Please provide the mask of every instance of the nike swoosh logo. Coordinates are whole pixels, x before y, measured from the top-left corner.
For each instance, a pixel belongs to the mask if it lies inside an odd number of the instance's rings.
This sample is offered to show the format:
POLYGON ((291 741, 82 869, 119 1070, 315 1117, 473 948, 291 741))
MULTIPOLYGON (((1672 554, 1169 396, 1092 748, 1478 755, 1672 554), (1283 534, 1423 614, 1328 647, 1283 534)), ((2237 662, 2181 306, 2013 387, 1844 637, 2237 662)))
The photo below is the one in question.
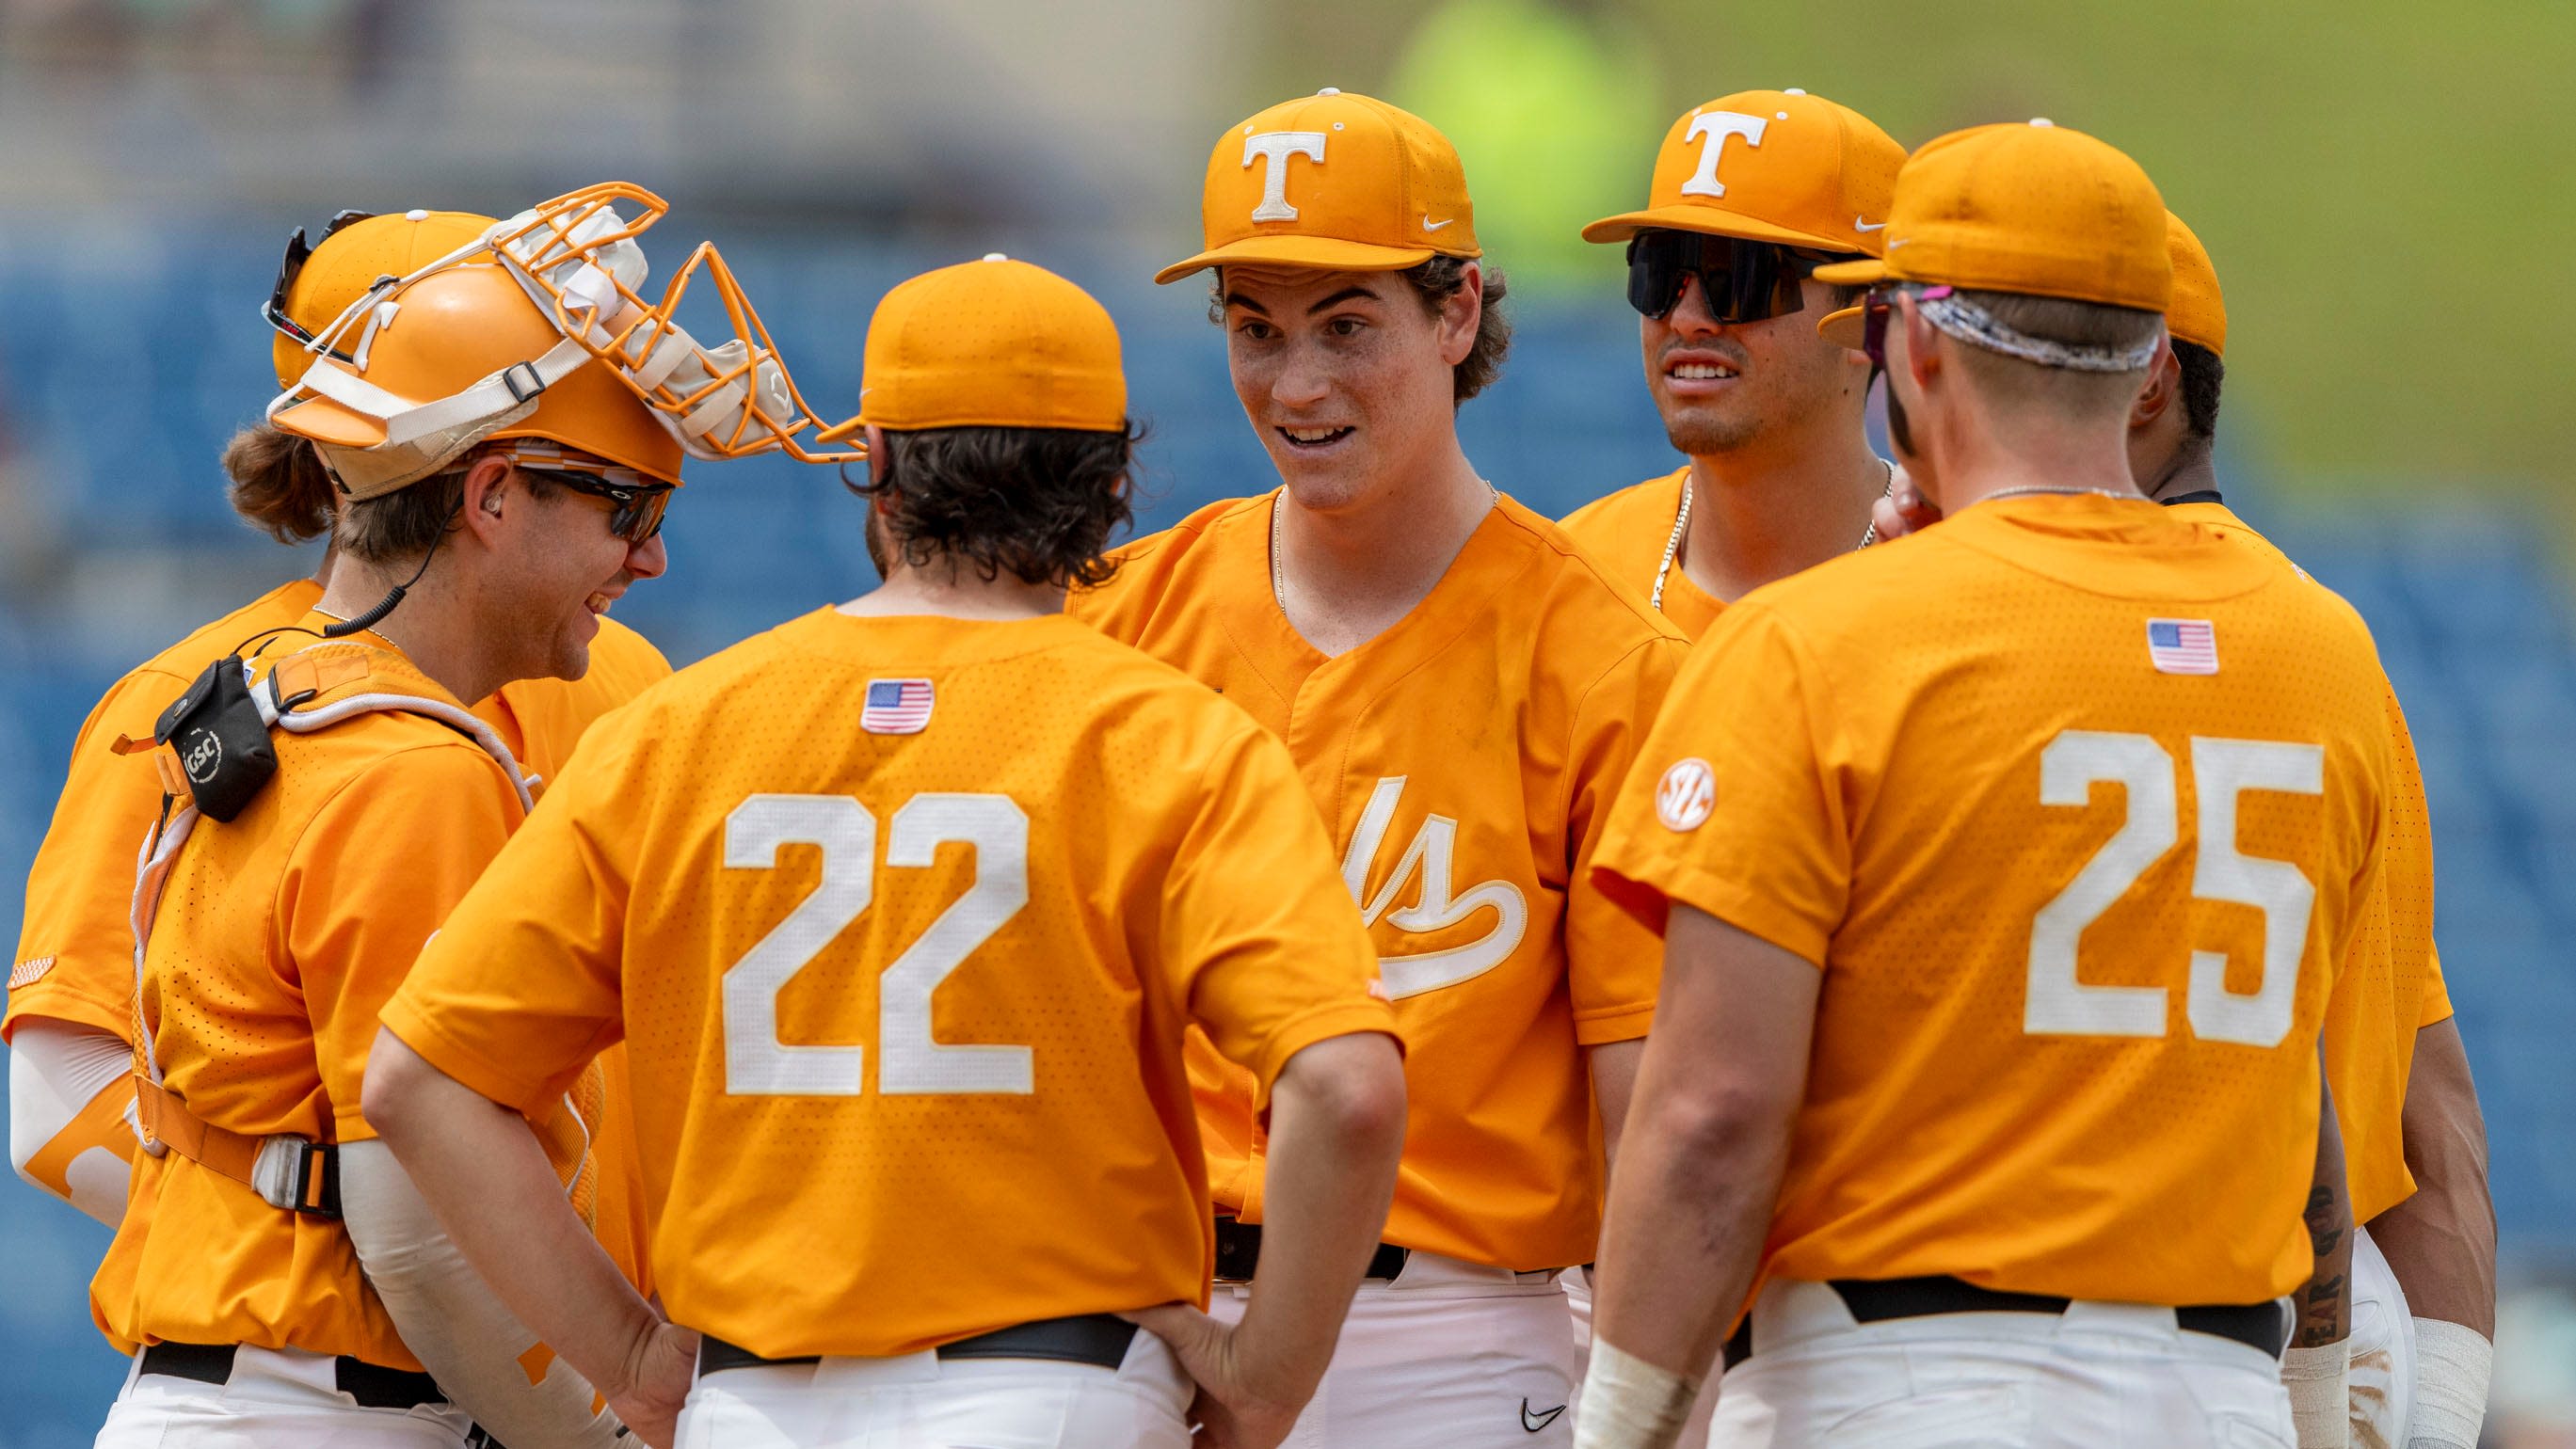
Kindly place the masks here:
POLYGON ((1872 224, 1867 223, 1861 216, 1855 216, 1854 230, 1865 233, 1878 231, 1885 229, 1886 223, 1872 224))
POLYGON ((1421 228, 1427 232, 1436 231, 1454 223, 1455 217, 1435 223, 1428 219, 1426 212, 1421 228))
POLYGON ((1565 1410, 1567 1405, 1561 1404, 1536 1415, 1532 1414, 1528 1400, 1524 1398, 1521 1404, 1521 1423, 1525 1431, 1535 1434, 1549 1427, 1565 1410))

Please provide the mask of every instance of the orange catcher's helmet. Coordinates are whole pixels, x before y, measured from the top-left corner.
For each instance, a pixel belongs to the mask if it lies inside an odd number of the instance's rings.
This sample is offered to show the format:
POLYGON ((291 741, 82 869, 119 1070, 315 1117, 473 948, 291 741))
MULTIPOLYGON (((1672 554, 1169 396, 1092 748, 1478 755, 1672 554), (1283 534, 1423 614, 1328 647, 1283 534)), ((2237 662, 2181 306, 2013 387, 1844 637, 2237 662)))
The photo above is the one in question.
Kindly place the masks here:
MULTIPOLYGON (((806 462, 842 462, 865 456, 861 450, 810 452, 797 435, 821 424, 800 397, 764 325, 712 244, 701 244, 653 304, 638 293, 649 270, 636 238, 668 211, 659 197, 619 182, 567 194, 502 222, 404 274, 382 274, 302 343, 311 363, 268 409, 277 427, 314 439, 347 499, 376 497, 435 473, 486 438, 542 437, 676 485, 682 454, 710 460, 781 450, 806 462), (714 347, 703 345, 675 320, 676 309, 701 268, 718 291, 735 335, 714 347)), ((819 441, 853 432, 856 420, 815 434, 819 441)))

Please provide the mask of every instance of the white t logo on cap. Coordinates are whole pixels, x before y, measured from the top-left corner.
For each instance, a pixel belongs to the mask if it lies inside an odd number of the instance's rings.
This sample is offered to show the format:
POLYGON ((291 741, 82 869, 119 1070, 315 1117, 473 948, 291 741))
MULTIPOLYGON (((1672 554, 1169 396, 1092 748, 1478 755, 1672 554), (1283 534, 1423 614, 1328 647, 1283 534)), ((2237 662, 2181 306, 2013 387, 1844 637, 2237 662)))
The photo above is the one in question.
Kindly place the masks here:
POLYGON ((1284 199, 1289 156, 1302 155, 1319 164, 1323 162, 1327 133, 1311 131, 1277 131, 1246 136, 1243 165, 1248 168, 1258 159, 1264 162, 1264 192, 1262 202, 1251 212, 1251 221, 1297 220, 1300 211, 1284 199))
POLYGON ((1764 118, 1735 112, 1711 111, 1695 116, 1686 134, 1686 139, 1710 138, 1703 145, 1696 173, 1679 187, 1679 193, 1722 197, 1726 195, 1726 187, 1715 178, 1729 138, 1742 137, 1751 146, 1759 146, 1769 122, 1764 118))

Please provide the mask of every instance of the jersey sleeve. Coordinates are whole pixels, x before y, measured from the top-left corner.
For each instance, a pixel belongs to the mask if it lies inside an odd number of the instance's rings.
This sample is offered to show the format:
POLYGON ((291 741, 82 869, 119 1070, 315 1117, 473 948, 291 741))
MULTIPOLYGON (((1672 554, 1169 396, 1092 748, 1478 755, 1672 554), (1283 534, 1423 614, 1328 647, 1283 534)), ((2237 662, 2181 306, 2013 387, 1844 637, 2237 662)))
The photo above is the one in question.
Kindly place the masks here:
POLYGON ((365 1069, 381 1011, 450 911, 500 850, 519 818, 518 800, 498 766, 479 750, 463 743, 407 749, 387 756, 344 788, 318 812, 293 849, 279 887, 276 918, 289 976, 300 986, 311 1022, 317 1062, 341 1142, 374 1137, 359 1110, 365 1069))
POLYGON ((1618 798, 1592 873, 1603 892, 1659 934, 1674 903, 1692 906, 1822 967, 1828 943, 1845 915, 1852 876, 1851 814, 1846 797, 1849 752, 1812 660, 1787 628, 1757 604, 1731 608, 1687 661, 1618 798))
POLYGON ((1331 846, 1283 744, 1247 721, 1207 765, 1170 844, 1170 873, 1139 884, 1159 897, 1159 907, 1139 902, 1139 910, 1154 910, 1159 929, 1151 948, 1177 998, 1221 1053, 1255 1073, 1259 1107, 1288 1058, 1308 1044, 1365 1031, 1397 1036, 1394 1014, 1377 985, 1375 952, 1335 864, 1331 846))
POLYGON ((383 1025, 442 1072, 476 1091, 535 1119, 548 1112, 599 1052, 622 1037, 621 975, 630 870, 606 843, 623 837, 626 750, 593 737, 457 907, 381 1015, 383 1025))
POLYGON ((1591 870, 1613 818, 1618 797, 1688 651, 1680 639, 1658 636, 1637 647, 1588 689, 1575 712, 1566 829, 1572 856, 1563 933, 1577 1041, 1586 1046, 1645 1037, 1658 998, 1662 953, 1653 931, 1605 892, 1591 870))
POLYGON ((187 682, 153 671, 137 671, 120 680, 95 706, 77 737, 60 801, 28 875, 24 919, 9 980, 9 997, 2 1037, 28 1016, 48 1017, 106 1030, 130 1042, 133 1034, 134 950, 131 916, 139 847, 155 825, 162 798, 158 774, 147 754, 117 755, 111 747, 120 734, 148 739, 161 712, 184 691, 187 682))

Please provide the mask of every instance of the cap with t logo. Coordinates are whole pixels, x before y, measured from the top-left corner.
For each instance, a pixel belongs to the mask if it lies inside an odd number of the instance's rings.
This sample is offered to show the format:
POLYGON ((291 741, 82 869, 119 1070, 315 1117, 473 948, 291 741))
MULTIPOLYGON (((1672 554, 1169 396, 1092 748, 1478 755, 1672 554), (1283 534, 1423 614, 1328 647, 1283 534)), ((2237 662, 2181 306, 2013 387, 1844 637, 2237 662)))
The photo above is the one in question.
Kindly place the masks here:
POLYGON ((1896 175, 1906 159, 1904 149, 1870 120, 1837 103, 1792 89, 1742 92, 1713 100, 1681 116, 1670 129, 1656 158, 1647 208, 1595 221, 1581 233, 1588 242, 1621 242, 1646 229, 1685 230, 1850 254, 1880 255, 1896 175))
POLYGON ((1210 158, 1202 197, 1204 250, 1155 274, 1162 284, 1209 267, 1252 264, 1333 270, 1393 270, 1414 266, 1436 255, 1480 257, 1463 168, 1448 139, 1422 119, 1376 99, 1330 89, 1266 109, 1221 136, 1210 158))

